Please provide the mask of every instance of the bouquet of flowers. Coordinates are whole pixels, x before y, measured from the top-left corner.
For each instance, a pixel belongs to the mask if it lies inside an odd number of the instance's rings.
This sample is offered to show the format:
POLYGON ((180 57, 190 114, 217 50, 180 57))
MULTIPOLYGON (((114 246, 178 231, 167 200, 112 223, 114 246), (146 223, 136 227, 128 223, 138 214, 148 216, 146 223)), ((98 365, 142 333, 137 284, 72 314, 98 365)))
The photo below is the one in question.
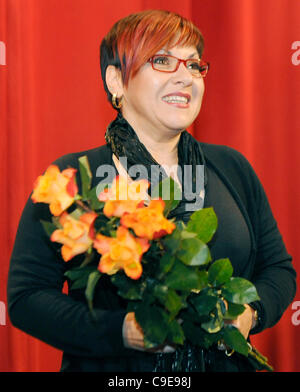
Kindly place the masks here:
POLYGON ((168 218, 168 214, 179 204, 178 192, 182 191, 171 178, 164 180, 148 195, 149 183, 145 180, 128 182, 127 178, 117 176, 110 186, 101 184, 92 188, 92 177, 87 157, 83 156, 79 160, 79 170, 81 186, 81 194, 78 188, 76 178, 77 169, 71 168, 60 171, 56 165, 51 165, 42 176, 37 177, 32 195, 33 202, 47 203, 53 216, 51 222, 45 221, 41 222, 51 241, 61 244, 60 252, 65 263, 78 255, 83 255, 80 265, 73 266, 66 271, 65 275, 71 283, 70 289, 85 289, 86 302, 93 314, 93 299, 96 286, 101 283, 101 276, 109 274, 112 284, 116 286, 120 296, 127 300, 127 311, 134 311, 136 319, 143 330, 145 347, 151 348, 163 344, 183 345, 185 341, 207 349, 213 345, 222 344, 229 349, 247 357, 256 369, 273 370, 266 360, 243 336, 235 326, 226 324, 223 320, 234 319, 245 310, 244 305, 259 299, 255 286, 247 280, 240 277, 233 277, 233 268, 229 259, 212 260, 208 244, 216 231, 218 223, 213 208, 204 208, 193 213, 187 223, 168 218), (167 199, 160 197, 166 187, 169 191, 167 199))

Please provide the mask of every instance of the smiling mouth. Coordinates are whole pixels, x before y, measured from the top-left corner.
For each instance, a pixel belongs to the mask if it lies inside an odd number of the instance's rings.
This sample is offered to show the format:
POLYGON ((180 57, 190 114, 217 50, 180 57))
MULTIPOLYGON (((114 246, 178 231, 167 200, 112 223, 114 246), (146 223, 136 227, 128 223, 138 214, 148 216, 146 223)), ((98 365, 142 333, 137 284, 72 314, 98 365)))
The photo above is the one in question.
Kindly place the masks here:
POLYGON ((163 101, 169 104, 172 104, 177 106, 186 108, 190 105, 188 105, 191 99, 190 95, 186 94, 178 94, 170 95, 172 94, 162 97, 162 99, 163 101))
POLYGON ((186 97, 182 96, 173 95, 171 96, 166 96, 162 98, 162 100, 168 103, 182 104, 184 105, 188 104, 190 99, 186 97))

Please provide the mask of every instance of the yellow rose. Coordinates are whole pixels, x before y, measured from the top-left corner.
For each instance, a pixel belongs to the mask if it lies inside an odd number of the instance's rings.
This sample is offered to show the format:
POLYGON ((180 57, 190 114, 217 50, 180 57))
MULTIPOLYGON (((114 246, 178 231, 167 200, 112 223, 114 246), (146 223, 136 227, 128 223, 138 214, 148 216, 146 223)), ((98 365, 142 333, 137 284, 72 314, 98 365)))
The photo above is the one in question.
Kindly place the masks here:
POLYGON ((62 225, 62 229, 58 229, 53 232, 50 238, 52 242, 57 242, 63 244, 61 251, 62 256, 64 261, 68 261, 77 255, 86 252, 93 243, 94 237, 94 228, 93 224, 97 216, 97 214, 93 212, 89 213, 85 213, 80 216, 79 220, 74 219, 74 218, 65 212, 64 212, 59 219, 60 224, 62 225))
POLYGON ((144 205, 144 201, 147 197, 147 189, 149 185, 148 181, 145 180, 133 181, 129 183, 125 177, 117 176, 114 180, 111 187, 107 189, 100 193, 98 197, 100 201, 105 201, 103 212, 108 218, 113 216, 120 217, 126 212, 133 212, 139 207, 144 205))
POLYGON ((54 216, 58 216, 74 202, 74 197, 78 192, 78 188, 75 181, 75 174, 77 170, 72 168, 66 169, 61 172, 56 165, 49 166, 44 175, 38 177, 34 185, 34 189, 31 198, 34 203, 41 202, 49 204, 50 211, 54 216))
POLYGON ((155 239, 171 233, 176 227, 174 223, 168 220, 164 217, 163 212, 165 204, 163 200, 159 199, 160 200, 151 200, 147 207, 140 208, 135 211, 131 213, 125 214, 121 217, 120 223, 124 226, 128 228, 132 228, 137 236, 145 238, 149 240, 155 239))
POLYGON ((136 238, 125 228, 120 225, 117 230, 117 238, 107 237, 101 234, 97 234, 94 242, 94 246, 101 255, 102 253, 98 268, 100 272, 110 275, 114 274, 122 268, 127 276, 133 279, 139 279, 142 273, 142 266, 141 262, 142 256, 149 248, 150 244, 146 239, 136 238))

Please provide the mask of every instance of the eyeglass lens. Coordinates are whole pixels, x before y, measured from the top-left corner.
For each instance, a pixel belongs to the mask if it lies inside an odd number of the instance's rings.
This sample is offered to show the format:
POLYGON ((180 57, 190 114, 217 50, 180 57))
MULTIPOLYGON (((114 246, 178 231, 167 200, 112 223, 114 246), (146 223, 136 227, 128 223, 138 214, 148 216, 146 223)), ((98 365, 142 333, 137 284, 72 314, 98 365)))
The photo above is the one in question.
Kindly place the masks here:
MULTIPOLYGON (((159 71, 161 71, 172 72, 176 70, 179 60, 175 57, 159 55, 155 55, 154 57, 153 55, 153 68, 159 71)), ((207 72, 208 68, 207 64, 194 59, 191 59, 186 61, 186 67, 191 73, 192 74, 196 76, 205 76, 207 72)))

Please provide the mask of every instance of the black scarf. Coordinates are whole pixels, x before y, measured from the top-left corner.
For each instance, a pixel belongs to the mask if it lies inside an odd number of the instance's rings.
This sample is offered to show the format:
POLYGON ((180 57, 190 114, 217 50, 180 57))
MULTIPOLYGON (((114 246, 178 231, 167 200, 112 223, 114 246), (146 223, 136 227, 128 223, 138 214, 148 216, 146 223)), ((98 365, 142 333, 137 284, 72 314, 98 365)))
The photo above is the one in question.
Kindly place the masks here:
MULTIPOLYGON (((147 150, 145 146, 141 143, 133 129, 120 113, 119 113, 115 120, 108 126, 105 136, 106 142, 118 159, 125 157, 127 158, 127 172, 134 165, 142 165, 146 168, 149 182, 158 182, 167 177, 165 170, 155 160, 147 150), (152 164, 159 168, 159 172, 161 173, 161 177, 151 178, 151 168, 152 164)), ((181 168, 182 174, 182 199, 176 208, 170 212, 168 218, 176 217, 177 220, 182 220, 187 223, 192 211, 186 208, 186 204, 195 205, 196 199, 195 194, 199 195, 201 190, 196 189, 196 169, 197 165, 204 165, 204 185, 202 188, 202 200, 197 196, 199 209, 203 207, 204 199, 204 188, 206 179, 205 172, 205 161, 203 153, 199 143, 186 131, 182 131, 178 146, 178 164, 181 168), (190 174, 185 177, 186 171, 186 165, 190 165, 192 169, 190 174), (184 186, 187 182, 188 186, 184 186)))

